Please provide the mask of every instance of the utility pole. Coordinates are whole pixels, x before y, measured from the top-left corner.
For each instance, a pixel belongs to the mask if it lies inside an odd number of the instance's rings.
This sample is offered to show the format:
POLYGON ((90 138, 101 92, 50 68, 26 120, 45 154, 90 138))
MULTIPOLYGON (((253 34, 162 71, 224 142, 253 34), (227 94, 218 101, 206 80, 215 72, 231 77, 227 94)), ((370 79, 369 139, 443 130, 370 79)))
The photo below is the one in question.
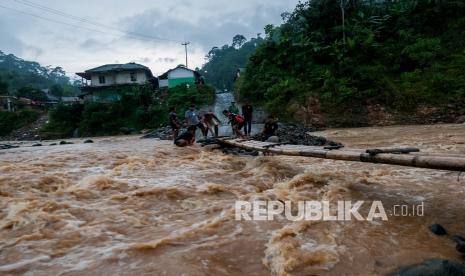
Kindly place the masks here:
POLYGON ((189 43, 191 42, 187 42, 187 41, 181 44, 181 45, 185 46, 185 51, 186 61, 185 63, 187 69, 188 67, 188 60, 187 45, 191 44, 189 43))

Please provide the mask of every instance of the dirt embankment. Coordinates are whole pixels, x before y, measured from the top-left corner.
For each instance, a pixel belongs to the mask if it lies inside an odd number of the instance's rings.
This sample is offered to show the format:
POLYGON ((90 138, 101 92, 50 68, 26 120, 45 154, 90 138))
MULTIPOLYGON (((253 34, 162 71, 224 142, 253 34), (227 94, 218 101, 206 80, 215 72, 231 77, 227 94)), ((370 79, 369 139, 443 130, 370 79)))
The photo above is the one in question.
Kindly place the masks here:
POLYGON ((40 131, 48 121, 48 114, 43 114, 34 122, 21 128, 15 130, 6 136, 2 137, 0 137, 0 141, 27 141, 40 140, 42 139, 40 131))
POLYGON ((382 105, 368 101, 362 109, 357 111, 351 110, 347 110, 340 114, 335 115, 324 112, 318 99, 309 97, 305 104, 293 106, 294 113, 292 117, 295 121, 303 123, 308 126, 319 128, 334 127, 354 127, 377 126, 416 124, 458 123, 465 123, 465 108, 459 104, 450 104, 442 107, 422 106, 403 112, 389 109, 382 105))

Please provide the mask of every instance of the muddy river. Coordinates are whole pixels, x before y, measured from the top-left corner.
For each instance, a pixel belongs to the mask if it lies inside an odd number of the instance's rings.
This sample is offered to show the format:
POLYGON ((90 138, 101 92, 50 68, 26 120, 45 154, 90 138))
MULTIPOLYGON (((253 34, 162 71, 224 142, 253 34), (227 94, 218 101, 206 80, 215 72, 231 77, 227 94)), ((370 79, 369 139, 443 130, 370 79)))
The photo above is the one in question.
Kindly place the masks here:
MULTIPOLYGON (((199 146, 188 148, 176 148, 168 141, 150 140, 132 136, 97 138, 93 144, 83 144, 81 140, 74 140, 75 144, 37 147, 24 147, 0 151, 0 275, 16 274, 37 275, 318 275, 383 275, 401 266, 417 263, 427 259, 440 258, 461 261, 462 257, 449 239, 433 235, 428 229, 429 224, 440 223, 452 234, 465 235, 465 175, 453 172, 384 165, 282 156, 234 156, 203 149, 199 146), (295 202, 305 200, 382 201, 388 215, 388 221, 290 221, 282 217, 269 221, 239 221, 235 220, 234 205, 237 200, 250 201, 257 199, 295 202), (390 212, 396 204, 412 206, 424 204, 424 216, 395 216, 390 212)), ((415 146, 426 152, 445 152, 465 154, 465 125, 408 126, 328 130, 318 134, 354 147, 395 146, 415 146)))

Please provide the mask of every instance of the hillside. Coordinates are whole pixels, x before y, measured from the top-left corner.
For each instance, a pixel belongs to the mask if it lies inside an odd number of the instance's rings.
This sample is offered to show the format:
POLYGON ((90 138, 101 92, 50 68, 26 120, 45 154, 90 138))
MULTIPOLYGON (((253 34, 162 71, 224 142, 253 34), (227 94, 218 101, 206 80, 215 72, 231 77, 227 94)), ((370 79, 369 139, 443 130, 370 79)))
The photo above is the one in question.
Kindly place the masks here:
POLYGON ((465 38, 465 4, 461 1, 361 1, 315 0, 310 2, 300 3, 292 13, 284 15, 285 23, 279 26, 265 26, 266 39, 251 55, 245 73, 239 83, 241 96, 266 107, 268 111, 286 119, 320 125, 335 126, 357 126, 375 124, 406 123, 428 123, 444 121, 453 121, 455 117, 465 114, 465 38))
POLYGON ((6 85, 0 85, 0 93, 5 95, 8 91, 10 94, 14 94, 23 87, 31 87, 35 89, 46 89, 51 88, 55 85, 59 85, 64 89, 63 94, 72 95, 78 93, 77 88, 71 85, 69 77, 67 77, 65 71, 60 67, 43 66, 36 62, 22 59, 12 54, 6 54, 0 51, 0 82, 8 84, 6 85))
POLYGON ((206 57, 206 62, 199 71, 206 79, 210 83, 218 89, 223 89, 232 90, 233 88, 236 75, 239 68, 244 68, 246 65, 250 56, 255 50, 264 41, 262 37, 252 38, 248 41, 243 35, 237 35, 233 39, 231 45, 226 44, 221 47, 214 47, 211 49, 206 57))

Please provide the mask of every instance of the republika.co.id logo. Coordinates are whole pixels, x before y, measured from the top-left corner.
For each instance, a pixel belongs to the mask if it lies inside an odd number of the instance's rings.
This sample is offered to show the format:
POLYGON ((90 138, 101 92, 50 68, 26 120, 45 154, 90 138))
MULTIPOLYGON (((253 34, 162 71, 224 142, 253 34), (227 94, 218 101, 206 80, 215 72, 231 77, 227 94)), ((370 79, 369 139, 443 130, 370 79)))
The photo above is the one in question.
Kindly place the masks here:
MULTIPOLYGON (((364 201, 338 201, 334 203, 327 201, 301 201, 297 202, 285 201, 262 201, 258 200, 253 202, 245 201, 235 201, 235 220, 255 220, 260 221, 273 220, 279 216, 291 221, 300 221, 304 220, 315 221, 348 221, 352 220, 365 221, 381 220, 388 221, 388 215, 381 201, 372 201, 371 204, 364 201), (365 205, 369 206, 368 212, 362 213, 360 209, 365 205)), ((392 216, 423 216, 424 212, 424 203, 412 206, 404 205, 394 205, 394 208, 388 212, 392 216), (414 211, 407 212, 408 207, 414 211)))

